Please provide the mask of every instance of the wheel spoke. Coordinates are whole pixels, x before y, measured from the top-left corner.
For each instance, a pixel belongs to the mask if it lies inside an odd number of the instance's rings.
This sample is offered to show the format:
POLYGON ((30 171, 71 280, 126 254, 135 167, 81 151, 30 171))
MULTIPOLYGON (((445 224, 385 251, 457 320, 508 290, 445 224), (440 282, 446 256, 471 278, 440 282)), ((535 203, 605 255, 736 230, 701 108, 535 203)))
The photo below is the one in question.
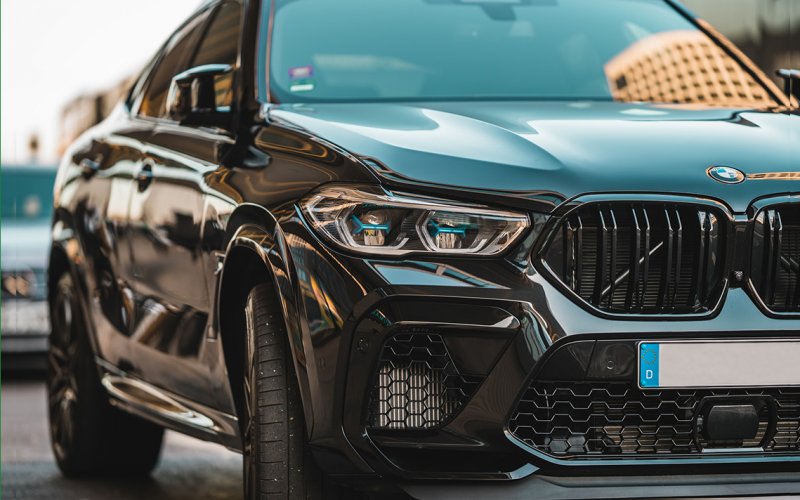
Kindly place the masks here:
POLYGON ((51 396, 51 434, 53 442, 63 452, 68 449, 73 439, 75 422, 75 410, 76 400, 75 393, 68 387, 64 388, 51 396))
POLYGON ((59 378, 58 380, 54 380, 53 384, 50 388, 50 406, 54 407, 61 403, 61 400, 64 399, 64 394, 68 389, 65 378, 59 378))
POLYGON ((61 377, 64 367, 58 354, 54 352, 52 346, 47 358, 49 366, 52 374, 54 378, 61 377))

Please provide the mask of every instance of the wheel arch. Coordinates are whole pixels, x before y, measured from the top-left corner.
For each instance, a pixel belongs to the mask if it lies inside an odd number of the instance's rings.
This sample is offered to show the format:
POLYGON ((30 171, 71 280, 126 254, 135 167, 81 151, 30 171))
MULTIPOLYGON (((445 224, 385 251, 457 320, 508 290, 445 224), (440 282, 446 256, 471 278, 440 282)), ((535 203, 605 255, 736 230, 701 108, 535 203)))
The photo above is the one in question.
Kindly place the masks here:
POLYGON ((244 354, 245 324, 243 312, 249 291, 258 283, 269 282, 275 287, 298 380, 307 428, 310 434, 313 424, 313 415, 307 371, 299 304, 296 292, 296 277, 284 235, 275 217, 265 208, 252 204, 242 204, 231 214, 226 232, 226 249, 217 293, 216 308, 217 326, 222 344, 229 386, 238 416, 242 415, 243 407, 244 354))
MULTIPOLYGON (((80 240, 71 222, 72 218, 71 214, 62 208, 55 208, 51 230, 51 245, 48 259, 47 280, 47 294, 48 310, 52 307, 59 278, 66 272, 70 273, 75 284, 79 289, 79 295, 82 309, 85 318, 90 318, 90 313, 88 301, 88 286, 84 264, 85 260, 80 240)), ((88 320, 86 326, 90 344, 97 354, 97 340, 93 322, 88 320)))

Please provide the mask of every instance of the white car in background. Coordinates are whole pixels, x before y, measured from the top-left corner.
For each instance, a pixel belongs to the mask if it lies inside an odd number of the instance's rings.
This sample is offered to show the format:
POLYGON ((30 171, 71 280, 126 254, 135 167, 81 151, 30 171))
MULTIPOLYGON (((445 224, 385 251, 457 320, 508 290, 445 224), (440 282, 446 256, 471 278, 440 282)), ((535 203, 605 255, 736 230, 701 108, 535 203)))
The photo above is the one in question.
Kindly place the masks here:
POLYGON ((47 290, 46 275, 50 243, 50 219, 52 211, 52 192, 56 169, 52 166, 30 165, 3 165, 0 171, 2 175, 2 222, 0 239, 2 248, 0 266, 2 273, 2 369, 44 369, 49 330, 49 315, 47 309, 47 290))

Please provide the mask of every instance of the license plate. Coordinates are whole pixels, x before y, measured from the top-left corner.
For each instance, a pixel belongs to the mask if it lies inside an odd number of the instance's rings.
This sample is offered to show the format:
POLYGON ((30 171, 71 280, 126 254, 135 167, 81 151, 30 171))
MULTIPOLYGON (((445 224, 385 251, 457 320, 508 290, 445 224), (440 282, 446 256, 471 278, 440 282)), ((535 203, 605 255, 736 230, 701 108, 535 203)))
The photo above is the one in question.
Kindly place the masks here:
POLYGON ((47 302, 43 301, 35 301, 10 299, 2 301, 2 331, 3 335, 22 335, 29 334, 40 335, 49 333, 50 329, 49 314, 47 302))
POLYGON ((772 387, 800 386, 800 341, 762 340, 756 341, 689 341, 639 342, 639 387, 644 388, 681 388, 772 387))

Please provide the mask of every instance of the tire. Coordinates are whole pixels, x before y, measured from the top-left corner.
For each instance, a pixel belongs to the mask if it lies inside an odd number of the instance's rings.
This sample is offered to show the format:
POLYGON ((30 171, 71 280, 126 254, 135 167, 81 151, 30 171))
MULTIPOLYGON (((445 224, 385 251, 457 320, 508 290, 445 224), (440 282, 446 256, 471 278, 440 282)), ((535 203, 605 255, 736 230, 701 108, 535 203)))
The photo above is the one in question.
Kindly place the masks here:
POLYGON ((77 289, 69 273, 65 273, 58 279, 51 308, 51 328, 47 376, 49 422, 51 445, 59 468, 67 477, 95 477, 147 475, 158 461, 163 435, 163 428, 140 419, 112 406, 101 383, 86 329, 87 322, 82 312, 77 289))
MULTIPOLYGON (((284 323, 277 302, 275 292, 270 284, 261 284, 253 288, 248 295, 245 308, 246 328, 243 441, 245 499, 282 499, 301 500, 335 499, 343 497, 342 491, 328 482, 313 458, 308 443, 302 404, 284 323)), ((344 498, 355 498, 350 494, 344 498)))

